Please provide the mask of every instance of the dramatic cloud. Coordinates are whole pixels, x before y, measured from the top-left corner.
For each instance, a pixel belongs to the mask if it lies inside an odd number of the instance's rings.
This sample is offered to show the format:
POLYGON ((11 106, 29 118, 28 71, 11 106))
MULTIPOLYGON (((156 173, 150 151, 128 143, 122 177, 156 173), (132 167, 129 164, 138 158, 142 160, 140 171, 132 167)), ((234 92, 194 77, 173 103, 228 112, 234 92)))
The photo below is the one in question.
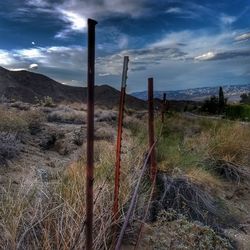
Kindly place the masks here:
POLYGON ((131 71, 141 71, 147 69, 147 66, 160 64, 162 62, 168 60, 181 60, 186 54, 178 49, 172 48, 151 47, 147 48, 134 50, 126 50, 122 51, 118 54, 110 55, 112 56, 101 57, 97 58, 97 66, 100 76, 113 75, 120 75, 122 66, 123 58, 127 54, 130 58, 130 67, 129 67, 131 71))
POLYGON ((194 0, 187 1, 179 0, 158 1, 146 0, 34 0, 21 0, 15 1, 7 0, 0 3, 0 31, 1 35, 0 60, 0 65, 13 70, 31 69, 30 65, 39 65, 36 71, 47 75, 66 84, 82 86, 86 79, 86 67, 87 19, 92 18, 98 21, 96 29, 96 82, 100 84, 106 83, 119 88, 122 69, 123 56, 130 55, 128 91, 145 89, 145 79, 149 76, 155 76, 157 89, 176 89, 188 87, 236 83, 249 83, 250 51, 249 15, 250 11, 248 0, 242 0, 238 2, 223 0, 217 3, 206 0, 202 1, 194 0))

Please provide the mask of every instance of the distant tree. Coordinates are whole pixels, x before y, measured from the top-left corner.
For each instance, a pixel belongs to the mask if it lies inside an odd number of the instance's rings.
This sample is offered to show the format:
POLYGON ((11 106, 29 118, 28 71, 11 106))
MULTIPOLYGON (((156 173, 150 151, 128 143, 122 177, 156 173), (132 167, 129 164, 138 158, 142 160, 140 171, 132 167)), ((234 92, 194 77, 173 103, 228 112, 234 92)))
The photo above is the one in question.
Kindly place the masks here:
POLYGON ((246 94, 248 93, 245 93, 240 96, 241 98, 240 102, 246 104, 250 104, 250 93, 246 94))
POLYGON ((205 100, 204 104, 202 106, 201 110, 208 113, 213 114, 217 114, 219 109, 218 110, 219 104, 219 98, 215 96, 211 96, 213 97, 210 97, 210 99, 205 100))
POLYGON ((224 94, 223 89, 221 86, 219 89, 219 97, 218 104, 219 108, 218 106, 219 110, 218 109, 219 113, 223 113, 225 109, 226 101, 225 97, 224 99, 224 94))

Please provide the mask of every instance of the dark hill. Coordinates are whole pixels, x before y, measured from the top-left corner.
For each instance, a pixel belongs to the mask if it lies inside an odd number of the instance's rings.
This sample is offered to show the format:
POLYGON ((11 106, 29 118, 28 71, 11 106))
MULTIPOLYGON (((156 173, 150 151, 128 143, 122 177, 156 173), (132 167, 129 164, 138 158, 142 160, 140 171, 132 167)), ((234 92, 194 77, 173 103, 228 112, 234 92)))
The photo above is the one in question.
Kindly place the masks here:
MULTIPOLYGON (((31 72, 23 70, 24 71, 10 71, 4 68, 0 67, 0 96, 4 95, 6 97, 10 99, 20 100, 20 101, 32 103, 35 101, 35 97, 42 98, 45 96, 51 96, 55 102, 86 102, 87 98, 87 88, 81 87, 76 87, 64 85, 44 75, 31 72)), ((100 86, 95 86, 95 96, 96 104, 102 105, 110 107, 116 106, 119 102, 119 91, 107 85, 100 86)), ((139 109, 143 109, 147 107, 145 101, 141 100, 127 94, 126 101, 126 105, 128 108, 139 109)))

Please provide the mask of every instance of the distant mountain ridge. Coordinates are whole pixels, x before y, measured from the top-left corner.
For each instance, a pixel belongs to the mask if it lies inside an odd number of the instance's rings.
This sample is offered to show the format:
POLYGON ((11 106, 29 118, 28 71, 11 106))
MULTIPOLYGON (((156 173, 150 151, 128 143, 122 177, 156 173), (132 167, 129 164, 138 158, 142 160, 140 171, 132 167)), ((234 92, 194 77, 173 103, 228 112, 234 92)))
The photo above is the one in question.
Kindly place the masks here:
MULTIPOLYGON (((168 91, 155 91, 154 93, 154 97, 162 99, 163 93, 167 93, 166 94, 167 99, 172 100, 184 100, 201 101, 209 97, 214 95, 218 95, 219 90, 219 86, 217 87, 207 87, 188 89, 184 90, 168 91)), ((237 101, 240 99, 240 95, 244 93, 250 92, 250 84, 247 84, 243 85, 226 85, 222 86, 225 95, 229 100, 230 101, 237 101)), ((147 91, 144 91, 140 92, 135 92, 130 95, 143 100, 147 100, 147 91)))
MULTIPOLYGON (((42 99, 44 96, 48 96, 52 97, 55 102, 87 102, 87 87, 75 87, 62 84, 44 75, 35 73, 28 71, 24 70, 20 71, 10 71, 0 66, 0 96, 4 96, 9 99, 13 99, 18 100, 25 102, 31 103, 35 102, 35 97, 42 99)), ((108 85, 95 86, 95 103, 101 105, 112 107, 118 105, 119 101, 120 92, 108 85)), ((147 107, 145 101, 141 100, 127 94, 126 99, 126 106, 129 108, 138 109, 142 109, 147 107)))

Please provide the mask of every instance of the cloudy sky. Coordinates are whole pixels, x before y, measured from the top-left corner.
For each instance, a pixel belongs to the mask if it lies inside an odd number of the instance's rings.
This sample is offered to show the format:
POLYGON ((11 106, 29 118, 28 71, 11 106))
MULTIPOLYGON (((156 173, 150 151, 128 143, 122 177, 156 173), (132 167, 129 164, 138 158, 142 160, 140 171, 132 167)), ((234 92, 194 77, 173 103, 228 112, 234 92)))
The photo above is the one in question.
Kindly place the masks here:
POLYGON ((0 0, 0 66, 13 70, 26 69, 45 74, 63 83, 73 85, 86 86, 86 18, 92 18, 98 21, 96 28, 96 84, 109 84, 117 88, 120 86, 123 56, 130 55, 128 87, 129 92, 142 90, 146 89, 147 78, 153 76, 155 80, 155 88, 159 90, 171 90, 229 84, 241 84, 250 83, 250 0, 188 0, 79 0, 0 0))

